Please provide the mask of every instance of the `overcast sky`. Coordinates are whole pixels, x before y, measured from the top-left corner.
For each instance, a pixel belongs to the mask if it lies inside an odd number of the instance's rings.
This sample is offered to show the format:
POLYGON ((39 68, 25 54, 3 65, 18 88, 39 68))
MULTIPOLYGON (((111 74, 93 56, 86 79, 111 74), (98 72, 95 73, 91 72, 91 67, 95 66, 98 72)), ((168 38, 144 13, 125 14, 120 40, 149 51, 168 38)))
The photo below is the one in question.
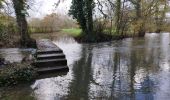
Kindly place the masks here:
POLYGON ((31 5, 31 10, 29 10, 29 13, 30 17, 37 17, 41 18, 45 16, 47 14, 53 13, 54 12, 58 13, 67 14, 71 4, 71 0, 66 0, 63 2, 61 2, 59 6, 55 9, 55 8, 54 4, 57 3, 58 0, 34 0, 33 5, 32 7, 31 5))

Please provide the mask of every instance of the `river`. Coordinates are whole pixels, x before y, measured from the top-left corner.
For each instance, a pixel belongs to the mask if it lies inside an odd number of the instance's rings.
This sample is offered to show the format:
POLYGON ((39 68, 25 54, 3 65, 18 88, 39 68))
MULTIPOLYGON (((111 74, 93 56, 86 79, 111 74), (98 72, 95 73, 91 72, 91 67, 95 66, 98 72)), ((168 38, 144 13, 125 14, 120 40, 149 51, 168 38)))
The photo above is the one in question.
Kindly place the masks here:
POLYGON ((55 40, 54 39, 54 43, 58 45, 64 52, 68 61, 69 72, 61 75, 61 74, 50 77, 51 78, 37 79, 34 83, 21 86, 19 86, 7 89, 1 89, 0 96, 0 100, 64 100, 169 100, 170 96, 170 33, 163 33, 159 34, 155 33, 149 33, 143 38, 129 38, 122 40, 95 44, 80 44, 76 42, 71 38, 65 37, 55 40))

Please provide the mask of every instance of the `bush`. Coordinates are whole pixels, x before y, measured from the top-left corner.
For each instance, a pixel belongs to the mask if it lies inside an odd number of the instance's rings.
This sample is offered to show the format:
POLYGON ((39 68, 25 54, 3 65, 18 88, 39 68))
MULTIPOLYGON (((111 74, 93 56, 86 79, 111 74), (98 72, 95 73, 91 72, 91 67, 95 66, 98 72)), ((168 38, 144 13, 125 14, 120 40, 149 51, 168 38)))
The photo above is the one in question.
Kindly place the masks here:
POLYGON ((18 42, 20 37, 19 38, 19 34, 17 34, 18 32, 16 23, 15 18, 12 17, 4 14, 3 15, 0 11, 0 47, 16 47, 16 46, 18 42))
POLYGON ((3 25, 0 23, 0 41, 4 41, 8 40, 9 37, 7 33, 7 28, 3 25))
POLYGON ((36 71, 33 66, 32 66, 28 63, 21 63, 23 64, 16 63, 12 63, 14 64, 9 64, 4 66, 0 71, 0 87, 6 86, 17 85, 15 84, 30 82, 34 80, 36 76, 36 71))

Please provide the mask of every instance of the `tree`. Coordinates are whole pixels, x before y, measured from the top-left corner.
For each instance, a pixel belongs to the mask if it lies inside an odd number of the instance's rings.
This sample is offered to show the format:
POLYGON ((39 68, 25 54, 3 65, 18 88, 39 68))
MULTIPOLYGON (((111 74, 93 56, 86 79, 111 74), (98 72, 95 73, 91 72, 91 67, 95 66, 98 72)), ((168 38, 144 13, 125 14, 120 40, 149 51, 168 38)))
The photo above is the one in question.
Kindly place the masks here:
POLYGON ((129 0, 132 4, 133 6, 134 4, 135 11, 136 13, 135 20, 138 25, 139 23, 138 27, 139 25, 138 36, 143 37, 145 34, 145 28, 144 30, 145 25, 144 27, 145 21, 144 23, 145 19, 144 21, 144 16, 142 16, 142 0, 129 0))
POLYGON ((156 27, 156 32, 160 32, 162 29, 163 23, 164 23, 166 18, 166 14, 168 10, 168 1, 166 0, 159 0, 161 1, 157 1, 155 4, 155 15, 154 13, 155 17, 154 15, 156 24, 157 29, 156 27))
POLYGON ((27 10, 28 6, 26 0, 12 0, 13 6, 15 11, 17 23, 18 24, 18 28, 21 38, 20 40, 22 48, 23 47, 29 47, 34 45, 35 47, 35 42, 31 39, 28 31, 28 27, 26 18, 27 10))
POLYGON ((115 23, 116 29, 116 33, 119 34, 120 28, 121 20, 120 16, 121 18, 121 7, 122 3, 121 5, 121 0, 116 0, 116 6, 115 15, 116 19, 115 23))
POLYGON ((58 28, 55 26, 58 25, 59 23, 56 22, 56 20, 58 20, 58 15, 54 13, 52 13, 53 14, 47 15, 43 18, 42 23, 45 29, 46 28, 46 30, 48 30, 49 32, 52 32, 58 28), (56 25, 55 24, 56 24, 56 25))
POLYGON ((42 33, 55 32, 60 30, 64 28, 74 28, 72 27, 76 28, 76 23, 66 15, 54 13, 50 13, 52 14, 47 14, 43 19, 37 18, 33 18, 28 21, 29 26, 29 30, 30 28, 31 32, 36 33, 42 33))
POLYGON ((137 19, 141 18, 142 14, 141 16, 141 0, 128 0, 134 5, 136 13, 136 17, 137 19))
POLYGON ((0 0, 0 8, 4 7, 3 6, 3 4, 1 4, 5 1, 4 0, 0 0))
POLYGON ((90 35, 92 32, 93 34, 93 17, 94 1, 92 0, 72 0, 72 4, 70 9, 69 11, 69 15, 72 15, 74 20, 75 19, 76 19, 83 31, 83 33, 87 33, 85 34, 90 35))

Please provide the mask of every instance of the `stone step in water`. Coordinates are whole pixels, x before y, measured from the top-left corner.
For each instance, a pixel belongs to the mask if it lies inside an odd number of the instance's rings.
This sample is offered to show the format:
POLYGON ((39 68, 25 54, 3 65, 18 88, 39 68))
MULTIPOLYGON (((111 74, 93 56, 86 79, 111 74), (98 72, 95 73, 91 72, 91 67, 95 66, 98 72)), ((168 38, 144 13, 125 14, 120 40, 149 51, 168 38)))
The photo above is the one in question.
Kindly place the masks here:
POLYGON ((40 75, 36 78, 39 79, 47 79, 48 78, 62 76, 67 75, 67 74, 69 70, 65 69, 61 70, 57 70, 53 72, 49 72, 45 70, 41 72, 37 73, 40 75))
POLYGON ((44 67, 48 67, 51 66, 49 67, 58 66, 67 66, 67 60, 65 59, 51 59, 49 60, 38 60, 35 62, 35 66, 38 68, 44 67))
POLYGON ((68 71, 69 69, 67 65, 67 61, 65 56, 62 50, 56 45, 51 41, 46 39, 43 39, 35 41, 37 42, 37 47, 36 60, 38 61, 35 61, 34 65, 37 67, 39 75, 40 74, 48 74, 46 73, 51 74, 53 72, 60 71, 58 72, 64 71, 68 71))
POLYGON ((41 60, 50 59, 60 59, 65 58, 65 55, 62 53, 59 53, 55 54, 38 54, 37 56, 37 60, 41 60))
POLYGON ((61 71, 68 71, 68 69, 69 71, 68 66, 55 66, 57 67, 52 67, 42 68, 38 69, 38 73, 41 74, 54 73, 61 71))
POLYGON ((37 50, 37 55, 40 54, 48 54, 59 53, 63 53, 63 51, 61 50, 37 50))

